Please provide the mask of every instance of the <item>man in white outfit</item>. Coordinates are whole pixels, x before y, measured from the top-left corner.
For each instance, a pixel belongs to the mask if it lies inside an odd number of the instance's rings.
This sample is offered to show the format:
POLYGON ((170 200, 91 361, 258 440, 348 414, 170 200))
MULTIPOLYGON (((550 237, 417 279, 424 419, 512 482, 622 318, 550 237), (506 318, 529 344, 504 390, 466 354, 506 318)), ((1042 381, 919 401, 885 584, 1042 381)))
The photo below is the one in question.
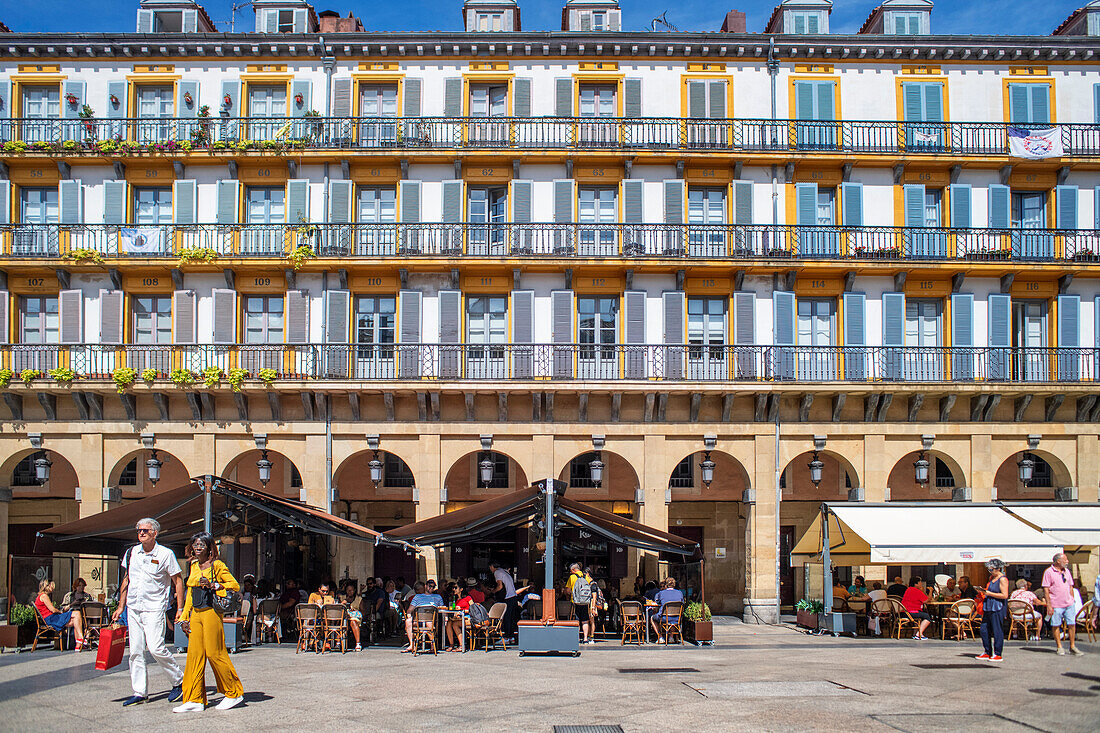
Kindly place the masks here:
MULTIPOLYGON (((167 701, 178 702, 182 697, 182 686, 183 671, 165 644, 166 618, 171 589, 174 585, 178 609, 182 610, 185 602, 184 585, 179 565, 173 552, 155 541, 161 525, 155 519, 147 518, 138 521, 136 527, 140 544, 128 549, 121 563, 124 574, 120 588, 119 605, 112 618, 116 623, 124 607, 127 611, 129 646, 129 664, 134 695, 122 703, 124 707, 142 703, 147 700, 148 679, 145 652, 149 652, 170 677, 172 688, 167 701)), ((181 615, 177 610, 176 623, 181 615)))

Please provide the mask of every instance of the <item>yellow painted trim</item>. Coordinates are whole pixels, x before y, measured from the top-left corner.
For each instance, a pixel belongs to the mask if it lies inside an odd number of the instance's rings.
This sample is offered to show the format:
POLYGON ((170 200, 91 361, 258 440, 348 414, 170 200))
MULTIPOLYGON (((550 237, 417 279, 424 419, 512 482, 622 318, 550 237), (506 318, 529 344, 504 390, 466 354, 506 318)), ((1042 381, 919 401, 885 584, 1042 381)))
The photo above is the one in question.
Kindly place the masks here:
POLYGON ((806 75, 792 75, 788 77, 788 119, 794 119, 796 115, 796 81, 826 81, 833 82, 834 88, 834 115, 833 120, 838 121, 843 119, 840 89, 841 75, 806 75))
POLYGON ((513 98, 515 73, 488 72, 484 73, 466 73, 462 74, 463 84, 462 116, 470 118, 470 84, 484 84, 503 83, 506 87, 506 117, 511 117, 513 113, 513 98))
MULTIPOLYGON (((19 118, 23 116, 22 106, 23 86, 51 86, 56 85, 60 94, 62 86, 61 82, 68 77, 63 75, 49 76, 26 76, 12 75, 10 79, 12 84, 11 96, 12 118, 19 118)), ((61 105, 65 100, 61 99, 61 105)))
POLYGON ((1050 124, 1057 124, 1056 103, 1056 87, 1054 77, 1031 77, 1023 79, 1016 77, 1008 76, 1002 78, 1003 108, 1003 122, 1007 123, 1011 122, 1010 92, 1010 85, 1025 84, 1047 84, 1050 88, 1049 98, 1050 110, 1050 124))
POLYGON ((247 64, 246 69, 247 73, 251 74, 256 73, 285 73, 288 69, 287 64, 247 64))
POLYGON ((1048 76, 1048 68, 1045 66, 1012 66, 1009 70, 1010 76, 1017 76, 1021 75, 1026 76, 1048 76))
POLYGON ((358 71, 363 72, 386 71, 397 71, 400 65, 396 62, 360 62, 358 65, 358 71))
POLYGON ((128 75, 123 78, 132 83, 138 83, 152 85, 159 83, 169 83, 181 80, 183 75, 158 74, 150 74, 146 75, 128 75))
POLYGON ((176 113, 177 93, 177 81, 182 77, 151 77, 139 77, 127 76, 128 85, 127 116, 132 119, 137 119, 138 106, 137 91, 140 86, 161 86, 172 85, 172 101, 173 117, 176 113))
POLYGON ((578 63, 578 70, 582 72, 601 71, 614 71, 619 69, 619 62, 609 61, 583 61, 578 63))
POLYGON ((733 90, 734 76, 727 74, 701 74, 684 72, 681 76, 681 117, 684 121, 690 119, 689 114, 688 91, 688 83, 694 81, 718 80, 726 82, 726 118, 731 120, 734 116, 733 102, 734 104, 733 90))
MULTIPOLYGON (((58 64, 47 65, 43 64, 19 64, 17 67, 19 74, 50 73, 60 73, 60 65, 58 64)), ((14 74, 11 78, 15 78, 14 74)))
POLYGON ((583 74, 574 73, 571 77, 573 81, 573 116, 580 117, 580 93, 582 84, 589 84, 595 86, 606 86, 615 85, 616 117, 623 117, 623 82, 626 74, 593 74, 589 73, 583 74))
POLYGON ((904 113, 904 96, 903 89, 905 84, 926 83, 939 83, 941 87, 942 114, 944 123, 950 122, 948 86, 948 76, 924 76, 923 77, 911 78, 899 77, 895 79, 896 95, 896 120, 900 123, 905 122, 904 113))
POLYGON ((940 65, 904 65, 899 73, 905 75, 940 75, 942 72, 940 65))
POLYGON ((794 70, 796 74, 831 74, 835 73, 835 68, 833 64, 823 63, 813 63, 811 64, 796 64, 794 70))

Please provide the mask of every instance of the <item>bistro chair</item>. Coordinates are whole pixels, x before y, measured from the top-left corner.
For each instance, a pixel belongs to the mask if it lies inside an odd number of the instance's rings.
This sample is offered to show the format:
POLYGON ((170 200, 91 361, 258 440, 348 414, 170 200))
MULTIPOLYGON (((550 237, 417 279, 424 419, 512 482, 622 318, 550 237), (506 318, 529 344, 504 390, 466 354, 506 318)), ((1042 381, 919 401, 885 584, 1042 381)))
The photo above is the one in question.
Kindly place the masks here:
POLYGON ((295 616, 298 626, 299 637, 296 649, 296 654, 304 650, 309 650, 319 651, 318 645, 321 639, 321 607, 316 604, 299 603, 295 608, 295 616))
POLYGON ((892 598, 888 598, 891 602, 895 619, 895 638, 900 639, 903 630, 911 626, 916 634, 920 630, 920 622, 902 605, 901 601, 892 598))
POLYGON ((258 611, 255 620, 255 632, 257 641, 262 642, 274 636, 276 643, 281 643, 279 599, 265 599, 260 602, 258 611))
POLYGON ((40 613, 35 608, 34 613, 34 617, 37 625, 35 638, 32 643, 32 652, 36 651, 37 645, 40 641, 52 641, 55 636, 60 644, 60 650, 65 651, 64 631, 58 631, 44 623, 40 613))
POLYGON ((569 620, 574 618, 574 607, 572 601, 568 599, 558 599, 555 604, 556 618, 559 620, 569 620))
POLYGON ((502 649, 507 651, 507 647, 504 638, 502 628, 502 621, 507 608, 507 604, 498 602, 491 607, 488 613, 488 618, 480 632, 480 636, 484 639, 486 653, 491 649, 495 649, 498 642, 502 649))
MULTIPOLYGON (((879 629, 881 634, 886 637, 891 636, 891 630, 896 616, 893 605, 890 598, 872 601, 869 616, 876 616, 879 620, 879 629)), ((870 626, 870 618, 868 621, 868 630, 870 626)))
POLYGON ((534 620, 541 620, 542 616, 542 607, 543 609, 542 601, 537 599, 530 599, 527 604, 526 609, 529 619, 534 620))
POLYGON ((679 602, 670 602, 665 605, 662 613, 657 616, 658 624, 666 645, 671 643, 671 638, 674 633, 677 636, 679 643, 683 644, 681 621, 681 617, 683 608, 683 603, 679 602))
POLYGON ((619 601, 619 610, 623 628, 621 645, 628 643, 644 644, 646 639, 645 621, 642 604, 636 601, 619 601))
POLYGON ((433 606, 419 606, 412 609, 413 617, 412 629, 413 635, 413 656, 419 655, 422 643, 426 645, 434 655, 438 655, 438 648, 436 638, 436 628, 437 608, 433 606))
POLYGON ((321 630, 322 638, 322 652, 335 649, 338 644, 342 653, 346 652, 347 644, 346 630, 348 623, 347 608, 341 604, 325 604, 322 608, 321 630))
POLYGON ((1093 622, 1091 616, 1095 602, 1095 598, 1084 604, 1075 617, 1075 623, 1077 627, 1083 627, 1089 641, 1095 641, 1096 637, 1097 627, 1093 622))
POLYGON ((1032 636, 1038 633, 1038 627, 1041 617, 1029 602, 1019 599, 1009 599, 1006 603, 1010 622, 1006 639, 1012 639, 1018 628, 1022 629, 1024 642, 1030 640, 1032 636))
POLYGON ((84 623, 86 644, 98 644, 100 631, 104 627, 109 624, 109 616, 106 605, 100 602, 85 602, 81 608, 81 612, 84 623))
POLYGON ((965 639, 968 631, 971 638, 975 637, 973 625, 976 609, 976 603, 971 599, 961 599, 950 606, 941 621, 941 640, 946 638, 947 626, 952 626, 956 633, 956 638, 960 640, 965 639))

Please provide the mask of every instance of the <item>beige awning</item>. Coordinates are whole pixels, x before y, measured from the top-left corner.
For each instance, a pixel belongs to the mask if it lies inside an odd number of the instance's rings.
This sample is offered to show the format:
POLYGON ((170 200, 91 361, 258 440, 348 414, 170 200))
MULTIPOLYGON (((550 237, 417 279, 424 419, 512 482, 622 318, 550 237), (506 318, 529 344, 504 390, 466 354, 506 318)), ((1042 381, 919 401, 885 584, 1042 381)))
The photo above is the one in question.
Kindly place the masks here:
MULTIPOLYGON (((923 503, 848 504, 829 504, 829 537, 831 562, 837 565, 921 564, 981 562, 996 558, 1012 563, 1045 563, 1062 548, 1062 544, 1021 521, 996 505, 923 503)), ((802 564, 809 560, 820 560, 822 523, 820 514, 792 551, 792 564, 802 564)))
POLYGON ((1075 502, 1037 503, 1018 504, 1004 503, 1004 509, 1024 522, 1065 547, 1065 551, 1070 554, 1087 554, 1094 548, 1100 547, 1100 504, 1080 504, 1075 502))

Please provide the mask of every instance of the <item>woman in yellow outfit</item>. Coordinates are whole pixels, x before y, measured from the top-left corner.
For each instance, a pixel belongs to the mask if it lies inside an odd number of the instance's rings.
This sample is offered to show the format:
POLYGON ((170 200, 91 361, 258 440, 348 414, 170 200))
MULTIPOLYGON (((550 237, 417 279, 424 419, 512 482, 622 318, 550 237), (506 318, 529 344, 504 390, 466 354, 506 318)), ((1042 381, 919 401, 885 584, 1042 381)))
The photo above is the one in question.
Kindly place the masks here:
POLYGON ((243 687, 231 661, 225 644, 222 617, 212 606, 212 594, 225 596, 227 591, 239 591, 239 585, 224 563, 218 559, 218 551, 210 533, 202 532, 193 535, 186 552, 190 562, 190 572, 186 583, 188 591, 180 622, 182 630, 189 636, 187 657, 183 681, 183 703, 172 711, 178 713, 204 710, 206 701, 205 669, 208 659, 213 670, 218 690, 224 694, 224 698, 216 707, 220 710, 228 710, 243 702, 243 687))

